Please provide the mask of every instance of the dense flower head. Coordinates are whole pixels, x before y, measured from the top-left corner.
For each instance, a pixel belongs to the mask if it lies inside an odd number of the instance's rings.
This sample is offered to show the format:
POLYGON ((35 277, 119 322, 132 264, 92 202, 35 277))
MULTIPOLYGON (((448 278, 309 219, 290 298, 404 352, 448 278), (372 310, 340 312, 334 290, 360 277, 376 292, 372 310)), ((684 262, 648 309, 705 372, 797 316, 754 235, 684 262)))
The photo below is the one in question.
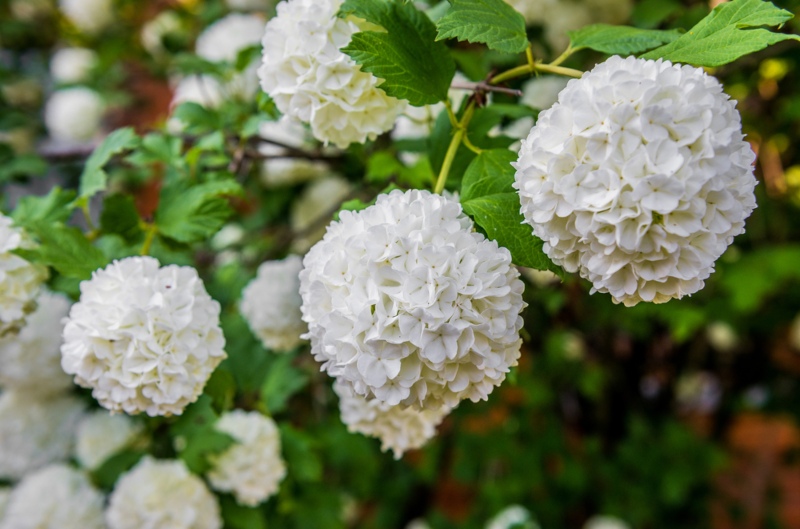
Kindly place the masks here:
POLYGON ((563 89, 556 104, 542 114, 521 148, 515 186, 520 192, 522 214, 536 236, 544 240, 544 251, 554 262, 592 282, 594 291, 610 293, 614 301, 630 306, 642 301, 662 302, 698 291, 714 268, 714 262, 744 228, 744 221, 755 207, 752 148, 743 139, 739 114, 717 80, 695 67, 674 65, 667 61, 612 57, 563 89))
POLYGON ((0 336, 10 333, 16 333, 23 324, 26 315, 36 308, 35 298, 39 295, 42 283, 47 279, 47 270, 41 266, 35 265, 11 252, 21 248, 26 248, 30 246, 30 242, 19 228, 13 227, 13 221, 7 216, 0 214, 0 336))
POLYGON ((60 348, 62 341, 63 320, 68 314, 71 303, 63 294, 44 292, 37 298, 37 309, 28 316, 26 324, 17 335, 10 335, 0 338, 0 388, 26 391, 32 394, 47 395, 63 391, 73 386, 72 379, 61 369, 61 359, 60 348))
POLYGON ((105 410, 97 410, 86 415, 78 425, 76 433, 75 456, 80 465, 89 470, 96 470, 110 457, 131 445, 143 430, 143 426, 124 414, 112 414, 105 410))
POLYGON ((29 473, 52 463, 66 460, 70 456, 73 446, 73 440, 77 425, 83 415, 85 407, 81 401, 73 397, 60 395, 48 398, 38 398, 26 393, 5 390, 0 397, 0 479, 19 479, 29 473))
POLYGON ((256 277, 244 289, 242 295, 241 310, 251 329, 260 339, 266 348, 276 351, 288 351, 303 342, 301 335, 308 330, 303 320, 300 308, 302 301, 299 294, 299 274, 302 268, 302 260, 299 256, 291 255, 284 259, 264 262, 259 266, 256 277))
POLYGON ((55 464, 47 467, 25 477, 12 491, 4 516, 0 517, 0 529, 105 529, 103 511, 104 495, 91 484, 89 479, 84 473, 63 464, 55 464))
POLYGON ((389 96, 377 87, 381 80, 366 72, 340 49, 348 44, 353 34, 361 30, 358 20, 337 18, 336 14, 343 0, 289 0, 278 4, 276 17, 268 21, 263 39, 264 53, 259 75, 263 90, 269 94, 283 114, 310 124, 312 132, 318 140, 344 148, 353 143, 361 143, 391 129, 398 114, 406 106, 402 102, 389 96))
POLYGON ((50 64, 50 72, 53 80, 59 83, 78 83, 86 80, 92 70, 96 65, 98 61, 97 55, 93 50, 86 48, 69 47, 59 49, 53 54, 50 64))
POLYGON ((55 91, 47 101, 44 113, 44 121, 50 135, 54 140, 73 143, 87 142, 93 139, 101 130, 101 122, 106 108, 102 97, 92 89, 80 85, 55 91))
POLYGON ((410 407, 391 406, 374 399, 370 400, 354 393, 350 387, 336 381, 332 387, 339 397, 340 418, 351 433, 358 433, 380 439, 382 451, 392 450, 395 458, 399 459, 405 451, 420 448, 435 436, 437 427, 451 410, 447 407, 420 410, 410 407))
POLYGON ((473 230, 473 225, 457 201, 427 191, 396 191, 378 197, 376 204, 358 212, 342 211, 338 222, 331 223, 325 237, 308 252, 300 275, 303 317, 309 326, 312 353, 325 370, 360 395, 393 405, 414 406, 420 409, 439 409, 443 406, 455 407, 461 399, 482 400, 501 382, 519 357, 523 284, 507 250, 473 230))
POLYGON ((179 460, 156 460, 147 456, 132 469, 120 477, 111 495, 106 513, 106 520, 109 529, 158 529, 162 528, 179 529, 219 529, 223 526, 216 497, 210 492, 200 478, 190 473, 184 463, 179 460))
POLYGON ((280 435, 276 424, 272 419, 254 411, 233 410, 222 415, 215 425, 215 429, 231 436, 236 442, 223 452, 211 457, 212 467, 208 474, 208 479, 215 490, 232 493, 240 505, 255 506, 277 493, 280 483, 286 475, 286 467, 281 455, 280 435))
POLYGON ((224 349, 225 341, 219 325, 220 305, 207 294, 202 281, 194 268, 172 265, 161 267, 156 259, 149 257, 132 257, 114 262, 105 268, 94 272, 90 280, 82 282, 80 301, 72 306, 64 332, 65 342, 62 348, 62 366, 67 373, 75 375, 75 383, 93 389, 93 396, 107 409, 132 414, 146 412, 149 416, 179 414, 187 405, 196 400, 214 369, 226 356, 224 349))
POLYGON ((76 28, 83 32, 90 34, 94 34, 98 33, 110 25, 114 21, 113 4, 113 0, 59 0, 59 7, 63 13, 76 28))

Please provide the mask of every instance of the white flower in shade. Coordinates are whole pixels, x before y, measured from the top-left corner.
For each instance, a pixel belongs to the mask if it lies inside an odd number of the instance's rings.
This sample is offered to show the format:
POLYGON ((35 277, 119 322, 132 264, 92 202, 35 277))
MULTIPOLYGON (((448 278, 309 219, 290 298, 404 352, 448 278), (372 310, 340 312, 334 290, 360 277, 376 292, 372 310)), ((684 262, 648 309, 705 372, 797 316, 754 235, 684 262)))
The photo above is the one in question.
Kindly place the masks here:
POLYGON ((156 460, 150 457, 145 457, 132 469, 120 477, 111 495, 106 513, 106 521, 109 529, 219 529, 223 526, 216 497, 210 492, 200 478, 190 473, 184 463, 179 460, 156 460))
POLYGON ((59 7, 63 13, 75 27, 84 32, 90 34, 94 34, 98 33, 110 25, 114 21, 113 4, 113 0, 59 0, 59 7))
POLYGON ((59 141, 76 143, 91 141, 100 131, 102 118, 105 111, 105 103, 99 94, 92 89, 80 86, 55 91, 48 100, 45 107, 44 118, 45 124, 51 137, 59 141))
POLYGON ((89 75, 92 69, 96 66, 98 59, 96 54, 92 49, 72 47, 73 48, 61 48, 53 54, 50 64, 50 72, 54 81, 58 83, 77 83, 85 81, 89 75))
POLYGON ((721 352, 732 352, 738 346, 740 339, 735 329, 729 323, 721 321, 716 321, 709 324, 706 329, 706 337, 710 344, 716 349, 721 352))
POLYGON ((339 406, 341 419, 351 433, 360 433, 380 440, 382 452, 392 449, 395 459, 400 459, 405 451, 420 448, 436 435, 436 429, 451 409, 445 407, 435 410, 430 409, 420 410, 389 405, 376 400, 368 400, 362 396, 355 394, 350 387, 336 381, 333 388, 339 398, 339 406))
POLYGON ((30 472, 55 462, 66 460, 72 451, 74 434, 78 423, 84 412, 84 406, 82 402, 72 397, 60 396, 49 398, 36 398, 26 393, 7 391, 0 395, 0 479, 19 479, 30 472))
POLYGON ((13 490, 8 501, 4 518, 0 518, 0 529, 105 529, 103 510, 104 500, 103 494, 93 486, 85 474, 65 465, 60 464, 49 466, 25 477, 13 490))
POLYGON ((231 436, 236 442, 223 452, 210 457, 212 467, 207 476, 213 489, 223 492, 231 492, 241 505, 255 506, 277 493, 280 483, 286 475, 286 467, 281 455, 280 435, 275 421, 256 412, 246 412, 242 410, 235 410, 223 414, 215 425, 215 429, 231 436))
POLYGON ((555 263, 593 282, 592 292, 609 292, 615 302, 630 306, 642 301, 662 302, 698 291, 712 272, 716 261, 736 236, 744 231, 744 221, 755 207, 753 165, 755 154, 743 138, 739 114, 717 80, 695 67, 673 65, 667 61, 612 57, 563 89, 556 104, 542 114, 521 148, 514 186, 519 190, 522 214, 536 236, 544 240, 544 251, 555 263))
POLYGON ((276 351, 289 351, 304 341, 300 336, 308 330, 303 320, 300 308, 302 301, 299 294, 299 275, 303 263, 299 256, 291 255, 283 260, 267 261, 259 266, 256 277, 245 288, 242 294, 241 311, 253 331, 260 339, 266 348, 276 351))
POLYGON ((352 186, 344 177, 335 174, 331 174, 325 177, 315 180, 306 187, 292 205, 290 213, 290 224, 294 232, 298 234, 292 244, 292 251, 299 253, 304 253, 324 236, 326 229, 324 223, 320 224, 321 217, 327 215, 328 220, 333 213, 352 192, 352 186))
POLYGON ((67 373, 74 374, 76 383, 93 389, 92 395, 107 409, 132 414, 146 412, 149 416, 179 414, 187 405, 196 400, 214 369, 226 356, 224 349, 225 341, 219 325, 220 305, 207 294, 202 281, 194 268, 171 265, 160 267, 156 259, 149 257, 129 257, 94 272, 90 280, 81 282, 81 300, 72 306, 64 332, 65 342, 62 347, 62 366, 67 373))
POLYGON ((259 154, 276 157, 265 160, 262 166, 261 179, 266 186, 271 187, 289 186, 311 180, 330 172, 328 164, 323 161, 287 156, 290 152, 281 145, 302 151, 309 151, 314 148, 313 138, 303 124, 297 121, 285 117, 277 121, 269 121, 261 124, 259 134, 265 141, 259 145, 259 154), (270 143, 270 140, 279 144, 270 143))
POLYGON ((303 316, 309 327, 312 352, 324 370, 363 397, 387 403, 432 410, 455 406, 463 399, 482 400, 501 382, 519 357, 523 284, 507 250, 473 230, 473 222, 463 213, 460 204, 451 198, 416 190, 406 192, 396 191, 378 197, 376 204, 358 212, 342 211, 338 222, 333 222, 322 240, 307 253, 300 276, 303 316))
POLYGON ((140 34, 140 39, 143 47, 151 54, 156 56, 164 54, 167 50, 165 46, 165 39, 172 34, 178 34, 183 32, 185 28, 180 16, 175 11, 169 10, 165 10, 143 25, 140 34))
POLYGON ((133 444, 141 433, 143 428, 141 424, 133 421, 130 417, 120 414, 112 414, 105 410, 97 410, 84 417, 78 425, 76 435, 75 456, 80 465, 89 470, 97 470, 107 459, 133 444))
POLYGON ((225 3, 228 8, 232 10, 243 11, 264 11, 273 7, 275 3, 275 0, 225 0, 225 3))
POLYGON ((189 102, 196 103, 202 106, 210 108, 218 107, 224 100, 224 93, 219 81, 210 75, 191 75, 181 79, 174 85, 173 96, 171 104, 173 107, 183 103, 189 102))
POLYGON ((283 114, 310 124, 313 135, 321 141, 344 148, 353 143, 361 143, 391 129, 398 114, 406 104, 389 96, 376 86, 381 82, 371 74, 362 71, 356 63, 339 49, 348 44, 353 34, 361 30, 358 19, 343 19, 335 16, 343 0, 289 0, 278 4, 276 17, 267 23, 263 41, 264 48, 263 63, 258 72, 263 90, 269 94, 283 114))
POLYGON ((67 316, 71 303, 64 295, 44 292, 37 299, 37 309, 28 316, 26 324, 17 335, 0 338, 0 388, 25 391, 31 394, 47 395, 63 391, 73 386, 72 379, 61 369, 61 359, 60 348, 62 341, 63 319, 67 316))
POLYGON ((798 315, 793 320, 789 330, 789 343, 795 350, 800 351, 800 315, 798 315))
POLYGON ((512 505, 502 510, 487 523, 486 529, 540 529, 539 524, 533 518, 529 510, 522 506, 518 505, 512 505))
POLYGON ((538 110, 545 110, 549 108, 557 102, 559 93, 567 86, 569 79, 564 77, 556 76, 544 76, 531 79, 523 85, 523 95, 520 101, 524 104, 538 110))
POLYGON ((591 518, 584 524, 583 529, 630 529, 629 525, 623 521, 617 518, 609 516, 595 516, 591 518))
POLYGON ((12 219, 0 213, 0 336, 10 333, 16 333, 23 324, 26 315, 36 308, 35 298, 39 295, 42 283, 47 279, 47 270, 39 265, 35 265, 11 252, 21 248, 26 248, 30 247, 30 242, 21 230, 13 226, 12 219))

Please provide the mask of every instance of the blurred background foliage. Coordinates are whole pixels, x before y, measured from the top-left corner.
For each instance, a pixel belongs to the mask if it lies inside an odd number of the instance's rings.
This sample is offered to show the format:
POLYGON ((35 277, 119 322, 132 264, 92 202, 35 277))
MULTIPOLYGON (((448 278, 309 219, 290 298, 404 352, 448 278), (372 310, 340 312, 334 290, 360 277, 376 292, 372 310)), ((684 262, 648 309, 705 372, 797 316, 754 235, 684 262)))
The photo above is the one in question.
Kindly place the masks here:
MULTIPOLYGON (((1 0, 0 9, 0 173, 5 211, 13 210, 21 197, 48 192, 53 183, 74 189, 92 145, 63 146, 48 141, 42 118, 44 102, 55 87, 47 69, 53 51, 63 45, 91 47, 99 58, 84 84, 102 94, 108 106, 102 124, 105 131, 131 125, 144 139, 134 155, 110 165, 111 189, 103 215, 109 230, 96 243, 111 258, 137 253, 158 202, 160 189, 186 174, 211 182, 233 174, 246 192, 234 201, 235 217, 215 239, 182 244, 159 236, 150 252, 164 262, 198 266, 212 296, 224 306, 223 324, 229 357, 210 380, 203 397, 179 418, 142 418, 152 436, 150 445, 116 455, 94 473, 95 482, 107 489, 145 453, 182 458, 196 472, 202 471, 208 455, 228 445, 210 426, 221 412, 234 406, 270 413, 280 424, 288 475, 277 496, 258 508, 245 508, 222 496, 223 515, 229 528, 398 528, 420 518, 435 528, 477 528, 510 504, 526 506, 543 529, 578 528, 592 514, 614 515, 638 529, 800 528, 800 148, 800 47, 787 42, 713 71, 739 106, 747 136, 758 153, 758 208, 699 294, 662 305, 615 306, 605 295, 589 295, 589 285, 576 277, 559 278, 527 271, 524 347, 520 365, 486 403, 464 403, 444 422, 433 442, 398 461, 380 451, 378 441, 345 431, 329 383, 304 347, 281 357, 263 349, 235 308, 242 289, 263 260, 285 256, 295 240, 326 224, 331 215, 299 230, 290 223, 293 205, 312 183, 266 187, 259 176, 263 159, 255 155, 259 123, 276 119, 275 109, 263 93, 250 100, 227 99, 214 109, 191 102, 171 108, 173 77, 198 72, 223 78, 251 63, 252 49, 228 66, 209 63, 191 52, 198 33, 230 11, 222 0, 116 0, 112 25, 94 36, 81 32, 47 0, 1 0), (142 28, 165 13, 171 13, 155 44, 143 45, 142 28), (166 132, 170 115, 184 122, 181 132, 166 132)), ((315 146, 305 154, 330 163, 350 184, 344 200, 368 202, 388 185, 429 187, 449 138, 446 119, 435 126, 429 142, 379 140, 341 153, 315 146), (402 154, 420 151, 431 154, 408 165, 402 154)), ((709 4, 700 1, 646 0, 635 3, 629 23, 642 28, 688 28, 709 12, 709 4)), ((495 93, 494 106, 473 118, 478 146, 507 146, 515 140, 485 133, 533 111, 520 110, 514 97, 495 93)), ((468 78, 480 81, 492 70, 518 64, 520 58, 489 52, 481 46, 453 45, 459 67, 468 78)), ((536 25, 529 33, 542 57, 557 55, 536 25)), ((567 65, 586 68, 603 58, 590 51, 575 53, 567 65)), ((52 287, 76 295, 77 281, 54 274, 52 287)), ((467 151, 455 162, 453 187, 469 161, 467 151)), ((799 0, 780 0, 775 4, 800 15, 799 0)), ((266 4, 260 12, 266 20, 275 8, 266 4)), ((784 30, 800 33, 797 18, 784 30)))

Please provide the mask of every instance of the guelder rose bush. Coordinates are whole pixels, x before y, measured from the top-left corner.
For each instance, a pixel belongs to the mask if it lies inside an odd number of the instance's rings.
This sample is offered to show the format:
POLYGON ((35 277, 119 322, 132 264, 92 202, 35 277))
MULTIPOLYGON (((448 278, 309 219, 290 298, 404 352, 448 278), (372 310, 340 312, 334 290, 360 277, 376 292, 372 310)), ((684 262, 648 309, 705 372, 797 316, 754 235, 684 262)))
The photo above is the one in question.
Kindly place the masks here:
POLYGON ((450 198, 416 190, 406 192, 396 191, 378 197, 376 204, 358 212, 341 211, 340 220, 331 224, 323 239, 312 248, 304 259, 304 269, 300 275, 303 318, 308 324, 313 356, 321 363, 323 369, 359 394, 392 405, 414 406, 422 410, 456 406, 461 399, 482 400, 501 382, 519 357, 523 284, 507 250, 474 231, 472 221, 463 214, 459 203, 450 198))
POLYGON ((695 67, 674 65, 668 61, 613 57, 571 83, 560 93, 558 102, 542 114, 522 146, 516 168, 516 184, 521 200, 521 211, 536 236, 544 241, 544 251, 554 262, 592 282, 594 291, 610 293, 614 301, 630 306, 642 301, 663 302, 697 292, 714 269, 714 262, 744 228, 744 221, 755 208, 753 165, 755 154, 743 138, 739 114, 717 80, 695 67))
POLYGON ((172 265, 161 267, 156 259, 149 257, 130 257, 113 263, 104 269, 96 271, 90 280, 82 282, 80 301, 71 308, 64 332, 65 343, 62 347, 62 366, 67 373, 75 375, 75 382, 91 389, 93 396, 107 409, 132 414, 146 412, 149 416, 180 414, 187 405, 196 400, 214 369, 226 356, 224 349, 225 341, 219 326, 220 305, 207 294, 195 268, 172 265))
POLYGON ((25 249, 30 247, 31 243, 22 231, 13 225, 12 219, 0 213, 0 336, 10 333, 16 333, 23 324, 26 315, 36 308, 35 299, 39 293, 42 284, 47 278, 47 271, 44 267, 33 264, 12 252, 18 249, 25 249))
POLYGON ((389 96, 377 86, 380 80, 365 71, 339 49, 348 44, 353 34, 363 29, 363 21, 354 18, 342 19, 335 16, 343 0, 289 0, 278 4, 276 17, 267 23, 262 42, 264 49, 263 63, 258 72, 263 90, 267 92, 284 115, 310 124, 313 135, 319 140, 343 148, 353 143, 363 143, 391 129, 397 116, 404 108, 404 102, 389 96))

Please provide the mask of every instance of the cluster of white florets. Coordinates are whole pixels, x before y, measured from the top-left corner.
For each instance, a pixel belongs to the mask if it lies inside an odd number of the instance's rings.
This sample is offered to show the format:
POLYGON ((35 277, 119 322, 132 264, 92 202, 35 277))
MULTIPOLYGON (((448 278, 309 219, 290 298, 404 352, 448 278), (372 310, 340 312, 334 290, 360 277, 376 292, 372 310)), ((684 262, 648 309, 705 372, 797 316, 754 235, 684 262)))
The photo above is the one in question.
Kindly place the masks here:
POLYGON ((59 0, 59 6, 62 12, 74 26, 85 33, 94 34, 98 33, 110 25, 114 19, 112 0, 59 0))
POLYGON ((0 517, 0 529, 106 529, 103 512, 104 496, 91 483, 85 474, 68 466, 59 464, 46 467, 26 477, 12 490, 4 516, 0 517))
POLYGON ((301 335, 308 330, 303 320, 300 308, 302 303, 299 293, 299 274, 302 268, 302 259, 298 256, 292 255, 282 260, 264 262, 259 266, 256 277, 247 285, 242 294, 241 311, 253 331, 260 339, 266 348, 276 351, 288 351, 303 342, 301 335))
POLYGON ((98 61, 97 54, 92 50, 87 48, 70 47, 58 49, 53 55, 50 64, 50 72, 54 81, 58 83, 77 83, 85 81, 91 71, 96 65, 98 61))
POLYGON ((33 398, 27 393, 7 391, 0 395, 0 479, 19 479, 29 473, 52 463, 66 460, 71 454, 77 425, 84 413, 84 404, 76 398, 64 396, 49 398, 33 398))
POLYGON ((303 316, 308 325, 313 354, 325 370, 360 395, 393 405, 414 406, 421 409, 439 409, 443 406, 454 407, 461 399, 482 400, 501 382, 519 357, 523 282, 512 263, 509 251, 474 231, 472 223, 455 200, 423 191, 394 192, 378 197, 376 204, 358 212, 341 211, 339 221, 331 224, 323 240, 314 246, 305 257, 303 270, 300 275, 303 316))
POLYGON ((246 412, 239 409, 223 414, 215 425, 215 429, 231 436, 236 441, 227 450, 211 457, 212 467, 208 474, 208 479, 215 490, 232 493, 241 505, 255 506, 277 493, 280 483, 286 475, 286 467, 281 455, 280 435, 274 420, 257 412, 246 412))
POLYGON ((0 214, 0 336, 18 331, 25 318, 36 306, 35 299, 39 294, 42 284, 48 276, 45 268, 35 265, 16 255, 11 251, 29 247, 30 243, 21 230, 13 226, 13 221, 4 215, 0 214))
POLYGON ((207 294, 195 268, 171 265, 160 268, 157 260, 149 257, 130 257, 113 263, 104 269, 94 272, 91 280, 81 282, 81 300, 72 307, 64 332, 65 343, 62 347, 62 366, 67 373, 75 375, 75 383, 93 389, 93 396, 108 409, 133 414, 144 412, 151 416, 178 414, 190 403, 196 400, 214 369, 226 356, 224 349, 225 341, 219 326, 220 305, 207 294))
POLYGON ((126 415, 120 414, 113 415, 105 410, 96 410, 83 418, 78 425, 76 433, 75 456, 82 467, 91 470, 96 470, 111 456, 130 446, 137 438, 143 430, 142 424, 136 422, 126 415))
POLYGON ((259 70, 262 88, 269 94, 283 114, 310 124, 312 132, 318 140, 343 148, 352 143, 361 143, 391 129, 398 114, 404 108, 404 103, 387 95, 377 86, 381 80, 366 72, 340 49, 348 44, 353 34, 361 30, 358 20, 337 18, 336 14, 343 0, 288 0, 277 5, 277 16, 268 22, 263 39, 264 49, 263 64, 259 70))
POLYGON ((449 412, 449 408, 419 410, 409 407, 391 406, 376 400, 368 400, 362 396, 355 394, 350 387, 336 381, 332 387, 339 397, 340 418, 351 433, 359 433, 380 439, 382 451, 392 450, 395 458, 399 459, 405 451, 420 448, 435 436, 437 427, 449 412))
POLYGON ((50 136, 55 140, 64 142, 75 143, 88 142, 100 133, 102 120, 106 107, 102 98, 95 90, 82 86, 75 86, 56 91, 50 97, 45 105, 44 120, 50 136))
POLYGON ((132 529, 155 528, 188 529, 220 529, 222 525, 217 499, 207 488, 200 478, 190 473, 184 463, 178 460, 156 460, 148 456, 143 459, 131 470, 120 477, 110 497, 109 506, 106 512, 106 519, 109 529, 132 529))
POLYGON ((544 245, 543 250, 555 263, 592 281, 594 291, 610 293, 614 301, 633 306, 640 301, 662 302, 698 291, 733 238, 744 231, 744 221, 755 207, 752 148, 743 139, 739 114, 717 81, 697 67, 672 65, 669 61, 613 57, 579 79, 571 81, 555 105, 543 113, 520 150, 515 185, 521 197, 522 213, 544 245))

